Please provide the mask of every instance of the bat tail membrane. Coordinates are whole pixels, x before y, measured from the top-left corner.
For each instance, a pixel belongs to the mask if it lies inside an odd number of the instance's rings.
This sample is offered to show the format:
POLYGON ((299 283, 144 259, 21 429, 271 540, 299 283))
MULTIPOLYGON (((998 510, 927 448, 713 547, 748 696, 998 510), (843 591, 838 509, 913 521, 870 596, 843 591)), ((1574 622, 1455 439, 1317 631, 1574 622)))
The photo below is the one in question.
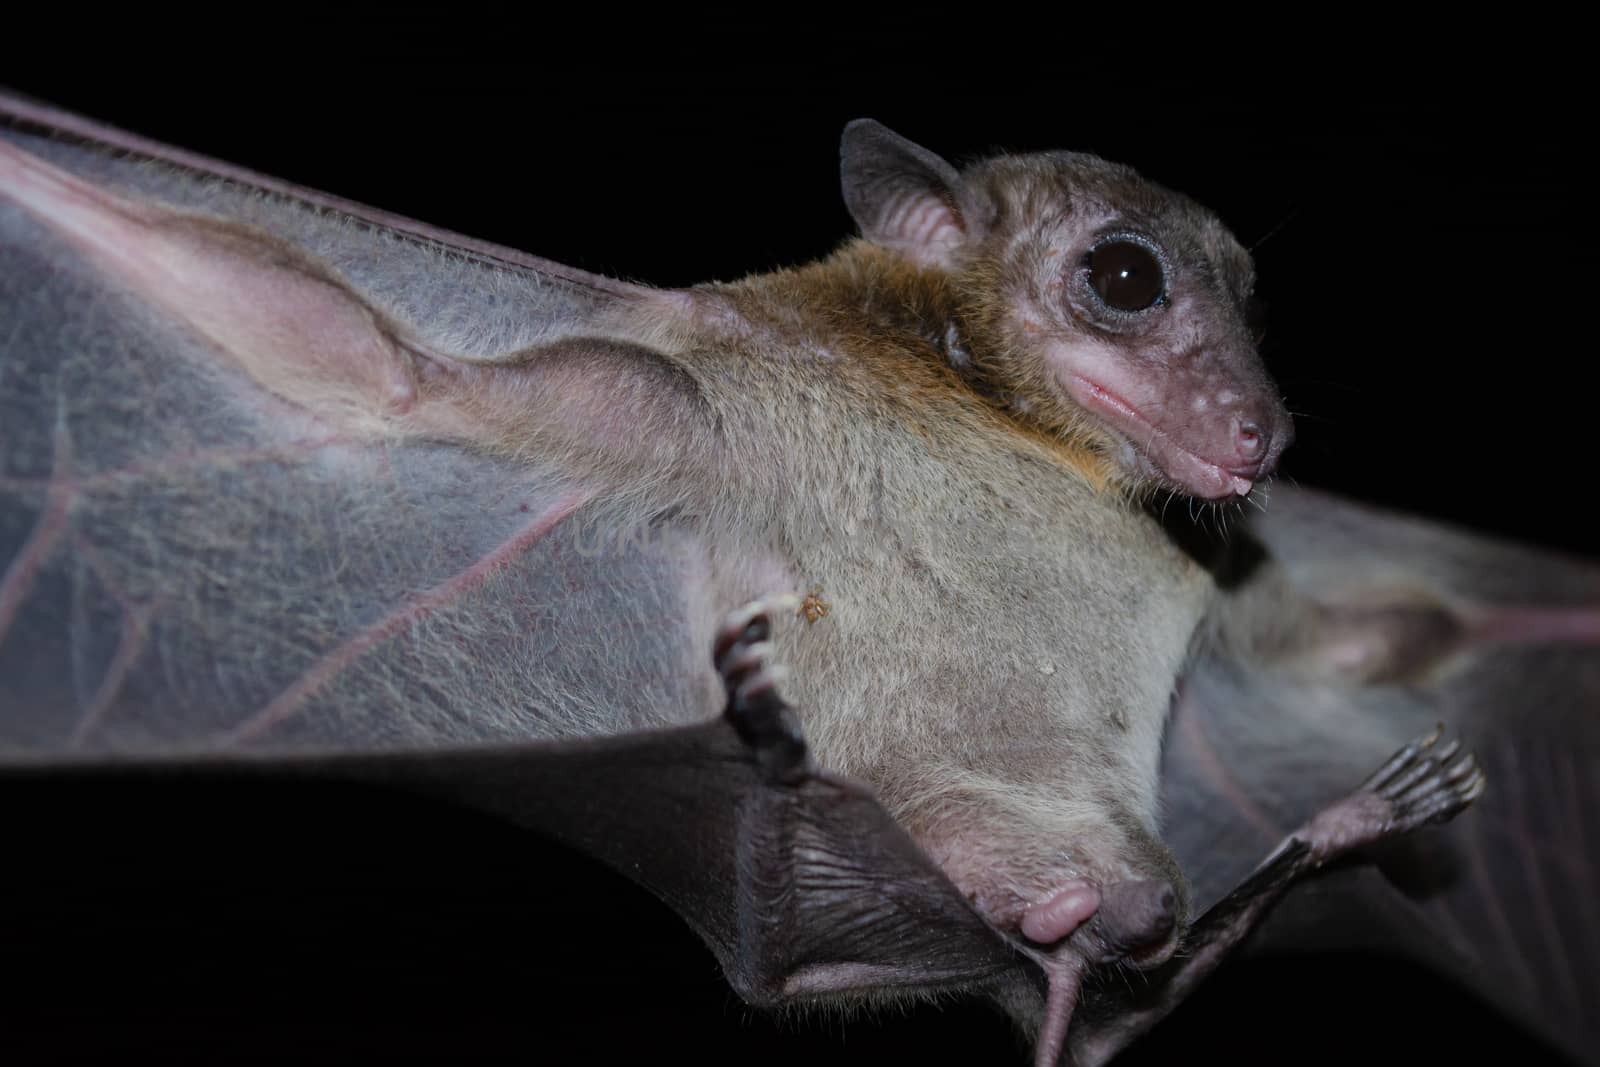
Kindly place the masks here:
POLYGON ((1292 894, 1253 943, 1256 947, 1347 948, 1408 956, 1461 981, 1498 1007, 1590 1062, 1600 1049, 1600 890, 1600 566, 1505 544, 1309 492, 1279 491, 1223 578, 1230 591, 1180 691, 1163 771, 1172 842, 1203 909, 1246 874, 1263 849, 1332 797, 1342 795, 1403 741, 1443 722, 1475 752, 1488 778, 1485 794, 1454 822, 1383 845, 1370 856, 1376 863, 1329 870, 1292 894))

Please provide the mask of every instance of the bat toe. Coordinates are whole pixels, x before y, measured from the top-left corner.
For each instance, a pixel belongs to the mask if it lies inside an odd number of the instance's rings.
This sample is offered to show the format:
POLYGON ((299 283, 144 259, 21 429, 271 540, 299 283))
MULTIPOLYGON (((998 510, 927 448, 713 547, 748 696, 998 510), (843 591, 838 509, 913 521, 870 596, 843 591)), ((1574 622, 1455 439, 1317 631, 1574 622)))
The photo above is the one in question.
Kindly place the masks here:
POLYGON ((1352 850, 1403 834, 1426 824, 1443 822, 1453 818, 1483 793, 1487 781, 1474 754, 1464 751, 1456 738, 1441 746, 1443 726, 1406 744, 1353 793, 1320 812, 1296 836, 1310 843, 1318 865, 1352 850))
POLYGON ((1443 735, 1442 727, 1407 744, 1366 783, 1365 789, 1386 801, 1389 807, 1390 825, 1386 833, 1400 833, 1431 822, 1443 822, 1455 816, 1482 793, 1486 785, 1486 777, 1474 754, 1463 750, 1459 738, 1440 745, 1443 735))
POLYGON ((779 594, 757 599, 741 606, 728 613, 718 627, 713 646, 713 662, 718 672, 726 677, 725 661, 731 656, 736 656, 752 645, 767 641, 771 637, 773 615, 786 610, 795 611, 803 601, 796 594, 779 594))
POLYGON ((724 714, 766 770, 779 778, 804 770, 807 748, 797 715, 778 693, 785 671, 772 661, 772 612, 796 609, 800 598, 788 594, 759 599, 730 612, 717 631, 713 647, 713 662, 723 682, 727 699, 724 714))

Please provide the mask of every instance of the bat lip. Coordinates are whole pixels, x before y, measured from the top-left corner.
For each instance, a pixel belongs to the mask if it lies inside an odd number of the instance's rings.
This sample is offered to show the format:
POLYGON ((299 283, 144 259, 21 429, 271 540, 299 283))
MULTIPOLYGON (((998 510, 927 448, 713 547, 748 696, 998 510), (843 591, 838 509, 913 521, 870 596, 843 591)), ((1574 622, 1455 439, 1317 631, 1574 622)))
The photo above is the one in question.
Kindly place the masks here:
POLYGON ((1073 373, 1067 384, 1067 390, 1074 400, 1101 415, 1151 471, 1188 494, 1207 501, 1220 502, 1248 495, 1257 481, 1269 471, 1264 464, 1245 467, 1231 467, 1206 458, 1181 444, 1133 404, 1110 388, 1080 373, 1073 373))

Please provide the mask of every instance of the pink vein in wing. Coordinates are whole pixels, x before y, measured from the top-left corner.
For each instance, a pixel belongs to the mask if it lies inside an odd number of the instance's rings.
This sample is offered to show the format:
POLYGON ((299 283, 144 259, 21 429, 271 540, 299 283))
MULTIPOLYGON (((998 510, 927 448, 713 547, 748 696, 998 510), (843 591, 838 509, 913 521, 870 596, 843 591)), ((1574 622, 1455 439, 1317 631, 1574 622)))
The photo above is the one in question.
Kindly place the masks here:
POLYGON ((457 574, 396 609, 327 654, 254 715, 218 739, 224 744, 244 743, 256 739, 295 715, 310 699, 351 663, 433 612, 475 590, 537 544, 574 511, 596 494, 593 490, 569 492, 533 518, 504 543, 457 574))
POLYGON ((4 640, 40 569, 49 558, 68 528, 69 508, 74 495, 69 447, 64 430, 58 427, 55 437, 54 460, 45 506, 29 537, 0 580, 0 641, 4 640))
POLYGON ((1491 865, 1486 857, 1479 827, 1474 819, 1460 820, 1458 838, 1464 842, 1470 882, 1477 891, 1474 898, 1491 930, 1491 936, 1498 941, 1503 953, 1501 960, 1502 967, 1517 971, 1512 978, 1527 990, 1539 990, 1539 985, 1529 968, 1529 964, 1517 933, 1513 927, 1505 909, 1502 893, 1490 874, 1491 865))
POLYGON ((196 449, 171 453, 160 460, 132 462, 124 466, 77 474, 70 477, 55 474, 49 479, 0 477, 0 490, 19 492, 44 490, 59 491, 70 498, 104 489, 114 489, 131 483, 168 477, 194 470, 222 470, 291 459, 345 443, 345 438, 334 433, 255 448, 225 447, 196 449))
POLYGON ((1600 644, 1600 607, 1553 607, 1512 605, 1483 610, 1472 629, 1475 640, 1487 643, 1527 644, 1562 643, 1600 644))
POLYGON ((74 550, 122 610, 122 626, 118 645, 92 698, 69 739, 68 747, 81 747, 90 735, 98 729, 115 704, 129 673, 144 650, 157 606, 157 601, 139 602, 130 597, 117 581, 112 568, 93 545, 85 538, 75 534, 73 538, 74 550))
POLYGON ((81 747, 99 727, 110 712, 130 672, 145 648, 153 613, 152 609, 141 609, 123 616, 121 632, 116 650, 88 706, 67 742, 69 748, 81 747))
POLYGON ((1178 728, 1188 742, 1202 771, 1211 782, 1248 822, 1260 831, 1267 842, 1274 842, 1286 834, 1247 794, 1228 770, 1205 734, 1195 712, 1177 716, 1178 728))

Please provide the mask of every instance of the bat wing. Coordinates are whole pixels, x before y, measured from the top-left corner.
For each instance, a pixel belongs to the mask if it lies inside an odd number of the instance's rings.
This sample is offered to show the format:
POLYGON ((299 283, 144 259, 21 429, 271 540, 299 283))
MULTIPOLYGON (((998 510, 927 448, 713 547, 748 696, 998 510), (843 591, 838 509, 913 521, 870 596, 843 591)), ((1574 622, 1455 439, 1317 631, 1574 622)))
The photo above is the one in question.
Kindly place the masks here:
POLYGON ((1520 548, 1311 492, 1279 489, 1218 571, 1229 593, 1180 691, 1163 766, 1169 838, 1194 886, 1197 909, 1217 901, 1248 872, 1265 847, 1352 783, 1385 751, 1440 722, 1462 736, 1485 766, 1490 787, 1470 812, 1445 827, 1386 845, 1371 865, 1332 870, 1293 892, 1253 942, 1258 948, 1350 949, 1405 956, 1452 977, 1555 1043, 1590 1062, 1600 1056, 1600 1033, 1591 1009, 1600 999, 1600 827, 1596 770, 1600 765, 1600 566, 1520 548))
POLYGON ((630 288, 474 244, 187 159, 11 100, 0 158, 0 274, 5 314, 0 431, 0 672, 9 709, 0 726, 0 747, 14 751, 165 752, 265 745, 278 749, 486 742, 614 731, 702 718, 718 705, 707 655, 715 618, 734 603, 697 603, 687 575, 704 562, 692 532, 666 515, 622 513, 616 471, 603 469, 606 434, 649 430, 652 418, 677 418, 698 401, 673 368, 633 336, 671 314, 672 295, 630 288), (604 636, 612 682, 587 663, 597 646, 583 631, 604 636), (522 408, 528 433, 506 437, 522 408))
POLYGON ((700 724, 591 739, 450 749, 362 752, 16 763, 0 768, 0 780, 13 807, 41 785, 58 791, 78 783, 97 792, 188 782, 199 788, 264 779, 297 787, 357 784, 419 795, 494 816, 595 858, 650 890, 675 910, 710 947, 734 988, 751 1004, 770 1007, 847 992, 864 995, 968 986, 1016 968, 1019 960, 864 788, 809 766, 802 746, 788 749, 777 766, 766 743, 720 718, 700 724))
POLYGON ((0 623, 0 764, 8 781, 263 776, 369 782, 433 794, 507 817, 600 858, 659 894, 704 938, 744 996, 761 1004, 836 992, 971 982, 1015 963, 998 938, 862 788, 797 764, 778 777, 715 711, 722 691, 709 659, 715 620, 731 605, 691 521, 668 508, 640 509, 617 457, 642 441, 654 472, 715 452, 694 435, 714 420, 690 381, 649 343, 687 298, 614 283, 169 151, 12 98, 0 101, 0 623))

